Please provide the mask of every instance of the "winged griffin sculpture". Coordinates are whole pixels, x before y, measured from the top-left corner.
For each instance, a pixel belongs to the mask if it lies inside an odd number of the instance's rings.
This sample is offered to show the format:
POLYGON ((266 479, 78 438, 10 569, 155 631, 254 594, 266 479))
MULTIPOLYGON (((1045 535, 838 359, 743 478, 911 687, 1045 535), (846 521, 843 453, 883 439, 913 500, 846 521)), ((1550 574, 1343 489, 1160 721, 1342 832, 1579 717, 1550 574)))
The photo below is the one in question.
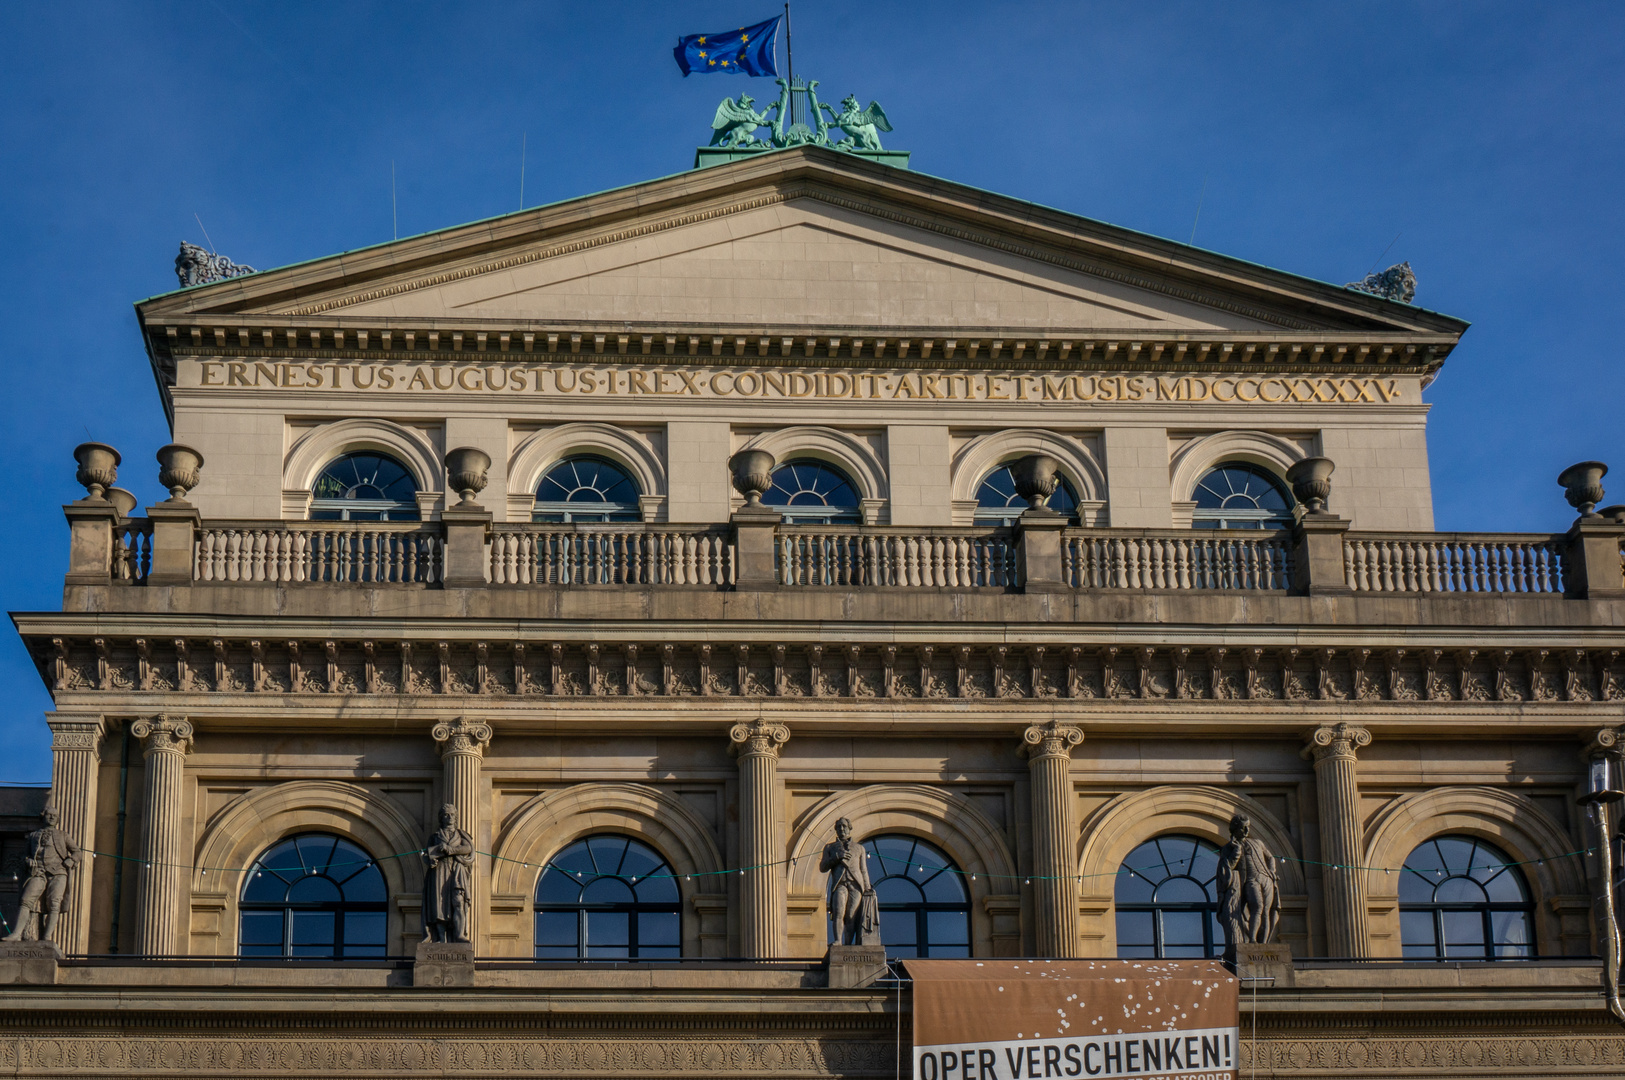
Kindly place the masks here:
POLYGON ((726 98, 720 103, 713 122, 713 135, 709 145, 714 147, 733 148, 769 145, 766 141, 758 138, 754 133, 756 128, 768 124, 766 110, 759 114, 752 109, 754 98, 742 93, 737 100, 726 98))
POLYGON ((863 150, 882 150, 878 132, 890 133, 893 129, 884 111, 878 103, 872 100, 867 109, 859 111, 857 97, 849 94, 842 102, 839 114, 827 103, 820 106, 831 113, 831 126, 839 127, 846 133, 843 138, 834 142, 831 146, 863 150))

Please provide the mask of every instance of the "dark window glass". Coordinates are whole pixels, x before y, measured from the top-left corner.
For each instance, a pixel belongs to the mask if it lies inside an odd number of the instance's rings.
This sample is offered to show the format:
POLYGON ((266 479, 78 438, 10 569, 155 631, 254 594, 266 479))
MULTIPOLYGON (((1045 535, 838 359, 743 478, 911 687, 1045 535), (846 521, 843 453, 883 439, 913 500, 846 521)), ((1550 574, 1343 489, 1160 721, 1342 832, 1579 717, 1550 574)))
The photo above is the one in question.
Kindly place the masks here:
POLYGON ((1116 926, 1119 958, 1204 958, 1221 956, 1224 938, 1219 924, 1216 882, 1219 854, 1215 847, 1195 837, 1173 835, 1155 838, 1135 848, 1122 863, 1115 884, 1116 926))
POLYGON ((560 462, 549 469, 537 488, 533 520, 540 522, 634 522, 642 520, 638 501, 640 493, 635 481, 618 465, 597 457, 577 457, 560 462))
POLYGON ((773 472, 773 485, 763 497, 764 504, 780 510, 786 522, 832 524, 861 523, 861 516, 856 489, 846 477, 833 467, 818 461, 804 460, 788 462, 773 472))
POLYGON ((239 954, 243 956, 292 956, 329 959, 381 958, 386 954, 387 911, 384 877, 368 853, 351 842, 331 835, 310 834, 286 839, 263 854, 248 871, 240 896, 239 954))
POLYGON ((1413 851, 1402 868, 1399 889, 1403 955, 1409 958, 1489 959, 1534 956, 1532 906, 1523 876, 1500 850, 1475 838, 1446 836, 1429 840, 1413 851))
POLYGON ((1193 525, 1198 528, 1233 529, 1282 529, 1291 525, 1293 500, 1280 480, 1262 467, 1246 463, 1228 463, 1212 469, 1199 482, 1193 496, 1196 506, 1193 512, 1193 525))
POLYGON ((675 873, 652 848, 624 836, 597 836, 571 844, 545 865, 536 885, 535 956, 541 959, 675 959, 681 957, 681 902, 675 873))
MULTIPOLYGON (((977 493, 978 508, 974 517, 979 524, 1012 524, 1028 507, 1027 501, 1017 493, 1011 467, 1006 464, 993 471, 982 482, 977 493)), ((1060 477, 1055 491, 1049 496, 1046 505, 1049 509, 1070 517, 1076 516, 1079 501, 1072 486, 1064 477, 1060 477)))
POLYGON ((380 521, 415 521, 421 518, 416 501, 417 485, 409 471, 395 459, 376 452, 357 452, 338 458, 325 468, 314 484, 310 520, 380 521))
MULTIPOLYGON (((927 957, 964 958, 971 956, 969 899, 964 876, 943 852, 923 840, 907 836, 883 836, 864 841, 870 878, 879 905, 880 937, 889 958, 927 957)), ((829 941, 836 941, 833 917, 828 922, 829 941)))

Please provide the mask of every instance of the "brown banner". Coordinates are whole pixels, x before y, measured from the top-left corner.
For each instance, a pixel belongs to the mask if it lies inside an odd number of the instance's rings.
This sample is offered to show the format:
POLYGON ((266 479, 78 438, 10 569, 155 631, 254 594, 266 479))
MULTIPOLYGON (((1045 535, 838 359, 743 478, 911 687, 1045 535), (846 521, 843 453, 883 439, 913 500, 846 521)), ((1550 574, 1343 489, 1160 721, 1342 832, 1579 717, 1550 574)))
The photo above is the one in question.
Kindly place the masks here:
POLYGON ((1239 994, 1236 979, 1218 961, 1108 960, 1037 961, 906 960, 906 969, 913 982, 914 1076, 917 1080, 1040 1080, 1083 1077, 1138 1078, 1179 1077, 1185 1080, 1235 1080, 1239 1064, 1239 994))

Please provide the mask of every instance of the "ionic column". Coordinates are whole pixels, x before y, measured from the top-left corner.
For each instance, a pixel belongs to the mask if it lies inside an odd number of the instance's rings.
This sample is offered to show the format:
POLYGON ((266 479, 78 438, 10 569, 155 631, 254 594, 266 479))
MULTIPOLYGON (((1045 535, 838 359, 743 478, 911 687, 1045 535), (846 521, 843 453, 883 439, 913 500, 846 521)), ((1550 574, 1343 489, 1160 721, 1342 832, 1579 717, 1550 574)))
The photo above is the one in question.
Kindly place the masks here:
POLYGON ((759 720, 738 724, 730 730, 730 750, 738 757, 739 779, 739 817, 742 860, 740 934, 741 955, 748 958, 776 958, 784 955, 783 912, 786 902, 782 894, 784 875, 778 863, 783 856, 783 843, 779 835, 779 789, 777 767, 780 747, 791 737, 788 727, 759 720))
POLYGON ((104 718, 60 713, 46 713, 46 720, 52 732, 52 780, 50 797, 58 815, 57 824, 83 850, 79 863, 70 877, 62 911, 56 923, 55 939, 66 954, 84 953, 88 947, 90 907, 88 902, 92 864, 89 852, 93 847, 100 746, 104 731, 104 718))
MULTIPOLYGON (((460 717, 434 725, 431 733, 443 762, 443 800, 456 808, 457 826, 469 834, 477 851, 489 849, 487 839, 481 836, 480 799, 480 776, 484 752, 494 734, 489 724, 460 717)), ((470 906, 467 932, 470 942, 478 943, 477 933, 482 928, 484 907, 481 870, 489 862, 476 854, 472 882, 475 894, 469 898, 470 906)), ((438 808, 431 817, 438 819, 438 808)))
POLYGON ((1322 726, 1310 734, 1303 756, 1314 758, 1317 796, 1323 881, 1327 956, 1359 958, 1370 955, 1366 885, 1363 864, 1362 830, 1358 809, 1357 750, 1372 742, 1369 730, 1347 723, 1322 726))
POLYGON ((1068 958, 1080 956, 1082 946, 1078 929, 1075 857, 1077 838, 1073 821, 1074 792, 1071 780, 1071 751, 1085 738, 1081 729, 1052 722, 1027 728, 1023 735, 1022 751, 1028 756, 1032 790, 1033 888, 1036 911, 1036 950, 1039 957, 1068 958))
POLYGON ((192 744, 194 728, 186 719, 163 716, 137 720, 131 726, 131 734, 142 741, 145 768, 145 793, 135 946, 136 955, 165 956, 180 955, 181 929, 175 911, 185 868, 179 835, 185 758, 192 744))

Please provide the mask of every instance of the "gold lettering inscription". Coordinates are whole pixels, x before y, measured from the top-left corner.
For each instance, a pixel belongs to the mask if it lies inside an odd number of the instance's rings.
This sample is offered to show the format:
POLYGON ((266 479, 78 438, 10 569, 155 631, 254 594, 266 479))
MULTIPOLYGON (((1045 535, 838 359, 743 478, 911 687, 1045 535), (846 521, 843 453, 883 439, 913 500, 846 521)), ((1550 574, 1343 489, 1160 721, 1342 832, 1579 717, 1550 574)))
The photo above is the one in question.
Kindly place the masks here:
POLYGON ((1106 374, 1008 374, 949 372, 808 372, 772 369, 599 367, 564 365, 404 363, 316 363, 204 360, 182 367, 182 387, 299 391, 358 390, 376 393, 480 395, 519 392, 547 395, 610 395, 781 400, 833 400, 933 402, 1027 401, 1044 404, 1216 403, 1258 405, 1407 403, 1407 387, 1395 378, 1229 375, 1221 377, 1106 374))

